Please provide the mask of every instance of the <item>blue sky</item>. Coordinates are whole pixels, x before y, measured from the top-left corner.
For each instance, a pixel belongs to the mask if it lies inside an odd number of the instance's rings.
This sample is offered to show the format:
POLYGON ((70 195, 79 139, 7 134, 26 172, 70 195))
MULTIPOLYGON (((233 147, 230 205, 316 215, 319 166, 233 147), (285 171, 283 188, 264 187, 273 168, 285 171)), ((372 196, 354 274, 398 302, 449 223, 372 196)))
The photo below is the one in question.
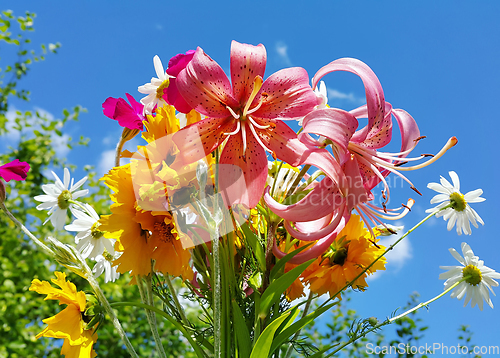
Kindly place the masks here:
MULTIPOLYGON (((127 91, 138 99, 142 96, 135 90, 155 75, 152 58, 157 53, 165 64, 174 55, 200 46, 226 70, 229 66, 230 40, 254 44, 263 43, 268 51, 267 75, 285 67, 303 66, 311 77, 322 66, 340 57, 356 57, 369 65, 377 75, 384 89, 386 98, 394 107, 406 109, 417 120, 422 135, 427 136, 413 153, 436 153, 450 136, 456 136, 460 143, 435 164, 407 175, 424 195, 420 198, 406 185, 395 179, 392 201, 394 208, 411 196, 417 200, 414 210, 400 222, 409 228, 421 219, 434 193, 426 188, 427 182, 436 182, 452 169, 460 175, 463 193, 482 187, 487 202, 473 205, 486 224, 473 232, 471 237, 458 237, 455 231, 448 232, 443 219, 434 219, 412 234, 403 248, 391 258, 386 272, 371 281, 367 292, 353 295, 353 307, 364 317, 375 316, 382 318, 406 303, 409 294, 418 290, 423 301, 442 291, 443 282, 438 280, 441 265, 455 265, 455 261, 448 252, 449 246, 458 249, 464 239, 487 265, 500 272, 498 233, 494 227, 499 212, 494 202, 500 195, 496 179, 499 173, 496 156, 499 133, 498 114, 495 105, 500 97, 499 45, 500 29, 498 18, 500 3, 493 1, 476 2, 468 1, 307 1, 208 2, 204 1, 174 2, 93 1, 69 3, 61 0, 48 2, 28 1, 10 3, 17 16, 28 10, 36 12, 34 43, 60 42, 62 46, 57 55, 49 55, 46 61, 35 65, 20 85, 31 90, 31 103, 18 105, 20 109, 41 108, 57 117, 63 109, 79 104, 88 109, 78 123, 70 125, 68 134, 77 137, 81 134, 91 138, 90 147, 74 150, 68 159, 78 165, 92 164, 104 171, 109 164, 106 160, 121 131, 115 122, 103 116, 100 104, 109 96, 123 97, 127 91)), ((463 302, 445 296, 420 315, 430 327, 423 342, 457 345, 457 329, 460 324, 470 324, 476 345, 500 345, 498 337, 500 300, 493 296, 494 309, 462 308, 463 302)), ((334 73, 324 78, 329 91, 329 105, 351 110, 364 102, 364 92, 361 81, 352 74, 334 73)))

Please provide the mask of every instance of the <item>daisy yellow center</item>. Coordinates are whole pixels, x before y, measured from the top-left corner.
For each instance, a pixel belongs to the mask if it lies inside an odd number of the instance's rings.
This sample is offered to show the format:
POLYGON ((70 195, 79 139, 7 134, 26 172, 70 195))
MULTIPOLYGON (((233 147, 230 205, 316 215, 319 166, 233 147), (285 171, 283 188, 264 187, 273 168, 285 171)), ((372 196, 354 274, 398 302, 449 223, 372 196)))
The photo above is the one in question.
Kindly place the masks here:
POLYGON ((63 210, 69 209, 70 203, 69 201, 72 200, 72 195, 70 191, 68 190, 63 190, 59 196, 58 197, 58 206, 63 210))
POLYGON ((164 93, 164 89, 168 88, 169 86, 169 79, 167 79, 157 88, 156 92, 156 96, 159 100, 160 99, 163 97, 164 93))
POLYGON ((105 250, 102 255, 107 261, 112 261, 114 259, 113 255, 112 255, 106 250, 105 250))
POLYGON ((163 222, 159 222, 161 223, 155 223, 154 226, 155 231, 159 234, 160 238, 163 242, 171 242, 174 238, 174 236, 172 232, 172 225, 168 225, 163 222))
POLYGON ((92 225, 91 230, 91 234, 92 238, 97 240, 101 238, 102 237, 104 233, 98 229, 100 225, 100 223, 98 222, 96 222, 92 225))
POLYGON ((464 195, 460 193, 455 192, 450 195, 450 201, 451 207, 455 210, 460 212, 466 209, 467 204, 464 198, 464 195))
POLYGON ((472 265, 467 265, 469 266, 464 267, 462 271, 463 278, 464 277, 466 277, 465 283, 466 282, 474 286, 478 285, 482 280, 482 276, 480 271, 476 266, 472 265))

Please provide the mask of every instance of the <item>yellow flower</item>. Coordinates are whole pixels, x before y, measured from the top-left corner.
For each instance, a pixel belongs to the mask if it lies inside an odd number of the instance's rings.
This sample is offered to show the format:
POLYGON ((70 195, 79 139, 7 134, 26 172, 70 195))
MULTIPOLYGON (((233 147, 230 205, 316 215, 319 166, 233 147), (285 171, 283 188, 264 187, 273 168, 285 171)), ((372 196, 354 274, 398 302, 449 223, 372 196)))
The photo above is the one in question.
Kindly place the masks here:
POLYGON ((77 291, 74 284, 66 280, 66 274, 59 272, 55 272, 56 279, 50 280, 61 289, 55 288, 48 282, 34 279, 29 289, 38 293, 47 295, 45 300, 59 300, 60 304, 67 304, 66 308, 54 316, 43 320, 48 326, 35 337, 40 338, 41 336, 64 339, 64 343, 61 352, 67 358, 79 358, 96 357, 93 346, 97 339, 97 335, 93 329, 85 329, 87 323, 83 320, 83 316, 86 306, 86 299, 84 291, 77 291))
MULTIPOLYGON (((353 281, 358 274, 365 268, 371 264, 374 260, 384 252, 385 247, 376 244, 377 239, 374 241, 358 215, 352 215, 346 226, 339 234, 337 238, 328 251, 310 265, 303 274, 304 282, 310 283, 310 290, 315 293, 322 294, 329 292, 330 296, 337 294, 347 283, 353 281)), ((368 286, 365 280, 366 276, 378 270, 385 270, 386 258, 382 257, 367 271, 352 284, 352 287, 363 290, 368 286)), ((339 293, 336 297, 341 298, 339 293)))

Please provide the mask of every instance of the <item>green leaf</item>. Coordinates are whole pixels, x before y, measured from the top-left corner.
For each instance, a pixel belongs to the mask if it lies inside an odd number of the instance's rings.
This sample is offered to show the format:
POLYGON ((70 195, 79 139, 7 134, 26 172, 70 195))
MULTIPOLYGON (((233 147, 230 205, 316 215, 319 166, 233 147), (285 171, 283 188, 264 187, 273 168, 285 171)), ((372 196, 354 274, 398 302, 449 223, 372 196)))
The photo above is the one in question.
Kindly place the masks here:
POLYGON ((271 283, 265 291, 262 296, 260 307, 260 311, 259 315, 265 316, 270 308, 280 297, 286 290, 315 259, 312 259, 292 269, 271 283))
POLYGON ((250 335, 246 323, 245 319, 238 305, 233 298, 231 302, 234 321, 234 327, 239 355, 242 358, 246 358, 250 356, 251 350, 251 346, 250 335))
POLYGON ((312 243, 303 246, 297 249, 286 255, 282 258, 278 260, 274 267, 271 269, 270 276, 270 280, 273 281, 275 277, 290 259, 292 259, 294 256, 312 245, 312 243))
POLYGON ((265 255, 264 249, 260 243, 258 236, 254 232, 250 230, 248 224, 241 225, 241 228, 247 241, 252 249, 254 253, 260 269, 263 273, 266 270, 265 255))
POLYGON ((284 320, 291 314, 289 312, 288 314, 284 314, 271 322, 261 334, 258 338, 254 345, 250 358, 260 358, 269 357, 271 346, 273 342, 274 336, 276 331, 284 320))

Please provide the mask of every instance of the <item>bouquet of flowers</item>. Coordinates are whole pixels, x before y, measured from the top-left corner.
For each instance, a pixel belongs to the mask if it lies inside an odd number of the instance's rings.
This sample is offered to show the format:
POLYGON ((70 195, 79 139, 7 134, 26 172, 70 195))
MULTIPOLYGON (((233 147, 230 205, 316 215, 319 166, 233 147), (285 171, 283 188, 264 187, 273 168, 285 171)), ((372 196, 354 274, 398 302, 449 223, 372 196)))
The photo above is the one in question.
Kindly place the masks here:
MULTIPOLYGON (((430 165, 458 142, 454 136, 434 155, 411 155, 422 137, 412 115, 387 103, 379 79, 367 64, 352 58, 341 58, 322 67, 310 81, 305 68, 285 68, 265 78, 266 52, 264 45, 253 46, 232 41, 229 76, 200 48, 170 58, 166 71, 157 55, 154 59, 155 78, 137 89, 146 96, 138 102, 128 93, 125 98, 107 98, 103 104, 103 113, 124 128, 116 148, 115 166, 101 180, 111 191, 109 212, 97 213, 91 202, 86 202, 85 177, 75 183, 66 167, 62 179, 54 172, 55 183, 42 186, 43 194, 34 197, 38 210, 48 210, 46 224, 75 233, 75 245, 66 244, 53 237, 37 238, 7 210, 5 185, 0 179, 0 208, 53 260, 88 281, 92 291, 86 293, 67 279, 67 273, 56 271, 51 283, 35 278, 29 289, 67 306, 51 318, 44 319, 45 327, 37 336, 64 339, 61 354, 70 357, 94 357, 99 328, 111 321, 131 357, 139 357, 129 339, 134 330, 125 331, 120 322, 120 307, 133 306, 145 310, 158 357, 166 356, 156 320, 166 319, 180 331, 197 357, 290 357, 304 327, 339 303, 347 289, 366 290, 366 277, 386 267, 386 253, 429 218, 442 216, 457 233, 471 235, 471 225, 485 224, 470 204, 484 201, 480 188, 462 195, 458 175, 450 170, 451 183, 444 178, 427 186, 438 193, 430 202, 439 205, 427 211, 429 215, 386 248, 378 243, 381 236, 394 235, 403 228, 388 224, 407 215, 415 201, 411 198, 399 208, 389 208, 390 187, 385 179, 391 174, 406 180, 417 195, 422 195, 404 173, 430 165), (329 107, 323 77, 335 71, 351 72, 363 81, 367 104, 350 111, 329 107), (141 302, 114 302, 104 294, 96 278, 104 273, 104 283, 111 286, 120 275, 128 275, 131 285, 127 289, 140 291, 141 302), (400 151, 393 153, 384 150, 391 141, 394 121, 400 130, 400 151), (123 150, 124 143, 139 135, 145 142, 134 152, 123 150), (188 304, 197 308, 201 316, 196 322, 185 313, 188 304), (383 187, 380 206, 374 201, 374 188, 383 187), (301 126, 297 133, 288 125, 295 120, 301 126), (311 303, 320 296, 326 297, 313 309, 311 303), (68 210, 73 219, 68 223, 68 210)), ((440 278, 446 280, 443 293, 399 315, 380 320, 373 318, 354 323, 349 338, 310 355, 314 357, 331 356, 356 340, 428 304, 451 291, 452 296, 483 308, 483 301, 493 308, 489 294, 500 274, 484 265, 466 242, 461 245, 463 256, 450 249, 460 266, 446 266, 440 278)), ((0 177, 6 182, 26 179, 30 164, 17 160, 0 166, 0 177)))

